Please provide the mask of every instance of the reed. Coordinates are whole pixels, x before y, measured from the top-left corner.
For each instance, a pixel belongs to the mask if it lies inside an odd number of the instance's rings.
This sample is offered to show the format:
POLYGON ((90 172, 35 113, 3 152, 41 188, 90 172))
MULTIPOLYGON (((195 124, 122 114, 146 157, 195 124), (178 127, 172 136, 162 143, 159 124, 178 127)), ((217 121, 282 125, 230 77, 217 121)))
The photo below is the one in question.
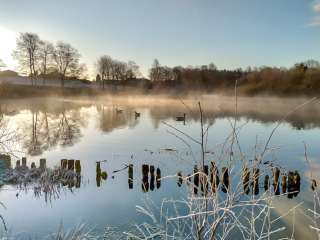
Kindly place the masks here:
POLYGON ((137 210, 145 214, 151 218, 153 224, 144 224, 137 227, 143 237, 127 233, 128 236, 134 239, 151 239, 157 236, 161 239, 231 239, 235 233, 237 239, 273 239, 276 233, 282 231, 286 228, 278 225, 281 218, 290 212, 294 212, 302 203, 295 206, 283 215, 276 218, 272 213, 274 209, 272 203, 276 196, 288 194, 286 193, 280 194, 279 183, 280 170, 285 170, 284 166, 277 165, 276 171, 271 165, 276 165, 276 160, 273 156, 270 164, 265 164, 265 158, 281 147, 268 145, 275 131, 288 115, 312 100, 308 101, 289 112, 282 118, 271 132, 267 142, 263 145, 256 138, 254 146, 247 151, 243 151, 238 137, 244 125, 239 125, 237 115, 237 96, 235 87, 235 112, 234 119, 226 118, 232 130, 226 139, 216 146, 212 147, 207 147, 207 141, 211 124, 204 126, 203 116, 204 112, 199 101, 199 108, 198 113, 182 102, 199 121, 200 129, 200 139, 191 136, 169 124, 164 123, 174 131, 167 131, 186 144, 190 150, 193 162, 182 158, 172 151, 167 152, 172 156, 195 168, 195 172, 191 175, 178 173, 161 178, 177 178, 185 182, 186 192, 181 199, 175 200, 164 199, 161 206, 156 206, 149 198, 144 207, 137 205, 137 210), (220 154, 214 154, 216 169, 222 169, 221 182, 210 181, 205 165, 209 158, 208 155, 214 152, 220 152, 220 154), (200 157, 196 157, 189 141, 194 142, 200 150, 200 157), (265 192, 259 195, 259 177, 264 180, 265 192), (178 206, 184 205, 189 210, 187 214, 179 211, 178 206), (175 210, 170 213, 164 211, 169 204, 175 210), (252 195, 248 194, 248 187, 252 185, 252 195), (272 186, 270 183, 272 174, 275 175, 272 186), (201 189, 198 185, 196 179, 200 179, 201 189), (240 171, 236 168, 240 165, 240 171), (201 195, 197 193, 199 189, 201 195))

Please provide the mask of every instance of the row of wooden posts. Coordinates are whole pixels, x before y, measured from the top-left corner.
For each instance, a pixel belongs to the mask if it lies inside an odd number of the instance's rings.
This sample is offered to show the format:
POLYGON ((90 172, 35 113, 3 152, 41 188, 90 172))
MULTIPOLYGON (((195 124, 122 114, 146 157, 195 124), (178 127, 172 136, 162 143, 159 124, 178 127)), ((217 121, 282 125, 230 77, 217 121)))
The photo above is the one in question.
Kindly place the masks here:
MULTIPOLYGON (((70 170, 74 170, 77 172, 81 172, 81 164, 80 160, 72 160, 74 159, 69 160, 65 159, 61 159, 61 168, 70 170)), ((8 168, 10 168, 11 164, 11 159, 10 155, 0 155, 0 159, 3 159, 8 168)), ((20 167, 21 166, 27 166, 27 159, 26 157, 22 157, 21 161, 19 160, 16 161, 16 168, 20 167)), ((41 158, 39 163, 39 167, 41 168, 45 168, 46 166, 46 160, 45 158, 41 158)), ((36 166, 35 162, 32 162, 31 164, 31 168, 36 168, 36 166)))
MULTIPOLYGON (((210 162, 210 175, 209 172, 209 168, 206 164, 204 167, 204 173, 206 176, 199 174, 200 170, 197 165, 194 165, 194 173, 193 177, 194 189, 194 193, 197 194, 198 193, 199 183, 200 181, 201 189, 201 193, 205 195, 207 191, 209 180, 214 191, 218 188, 220 182, 219 171, 217 167, 214 162, 210 162)), ((300 190, 301 178, 297 170, 295 171, 290 171, 282 177, 282 181, 281 185, 283 194, 284 193, 288 192, 288 198, 292 198, 292 196, 297 196, 300 190)), ((247 195, 250 192, 249 187, 251 184, 253 194, 258 196, 259 192, 259 174, 260 172, 258 168, 253 168, 251 178, 250 175, 250 168, 245 168, 242 173, 242 181, 244 190, 247 195)), ((226 193, 230 185, 230 171, 228 167, 223 167, 221 177, 221 190, 226 193)), ((273 176, 272 185, 274 185, 275 195, 280 195, 280 171, 277 167, 273 169, 273 176)), ((269 175, 265 175, 264 182, 264 186, 265 190, 268 190, 270 186, 270 179, 269 175)), ((178 177, 178 186, 181 187, 183 180, 182 173, 180 170, 177 175, 178 177)), ((192 175, 188 174, 187 179, 187 184, 190 184, 192 175)))
MULTIPOLYGON (((27 159, 28 158, 24 157, 21 159, 21 163, 20 160, 17 160, 16 163, 16 168, 17 168, 21 166, 27 166, 27 159)), ((39 167, 41 168, 45 168, 46 166, 46 160, 45 158, 41 158, 39 164, 40 164, 39 167)), ((35 162, 32 162, 31 164, 31 168, 36 168, 36 166, 35 162)))
MULTIPOLYGON (((156 186, 158 190, 161 186, 161 172, 160 168, 157 168, 156 171, 156 177, 155 174, 155 167, 152 165, 151 164, 149 169, 149 165, 145 164, 142 164, 142 182, 141 186, 142 192, 149 192, 149 186, 151 191, 153 191, 155 188, 155 178, 156 180, 156 186), (149 185, 149 170, 150 171, 150 187, 149 185)), ((129 173, 129 180, 132 181, 133 170, 132 170, 130 176, 130 172, 129 173)), ((133 169, 133 165, 132 164, 132 168, 133 169)), ((129 167, 129 172, 130 170, 130 168, 129 167)), ((129 187, 130 189, 130 184, 129 187)))
MULTIPOLYGON (((146 164, 142 164, 142 187, 141 187, 143 192, 149 192, 149 187, 152 192, 155 188, 155 179, 157 180, 156 183, 157 188, 158 190, 161 186, 161 181, 159 180, 161 177, 161 170, 157 167, 156 174, 156 178, 155 175, 155 168, 152 164, 150 167, 146 164), (149 170, 150 172, 150 185, 149 182, 149 170)), ((102 179, 105 180, 107 179, 107 173, 101 171, 101 166, 100 162, 96 162, 97 166, 96 167, 96 179, 97 187, 100 187, 102 179)), ((133 189, 133 164, 129 164, 128 167, 128 183, 129 189, 133 189)))
POLYGON ((75 170, 77 172, 81 172, 81 165, 80 160, 76 160, 72 159, 69 160, 65 159, 61 159, 61 168, 71 170, 75 170))

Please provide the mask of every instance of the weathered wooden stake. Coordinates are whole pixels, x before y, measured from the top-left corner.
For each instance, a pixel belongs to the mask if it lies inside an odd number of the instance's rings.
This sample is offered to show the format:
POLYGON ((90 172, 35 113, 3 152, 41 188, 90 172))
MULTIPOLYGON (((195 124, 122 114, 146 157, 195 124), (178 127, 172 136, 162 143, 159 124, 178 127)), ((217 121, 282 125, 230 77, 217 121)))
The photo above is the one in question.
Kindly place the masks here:
POLYGON ((194 165, 194 178, 193 176, 194 180, 194 194, 197 194, 198 190, 199 182, 199 173, 198 175, 199 170, 197 165, 194 165))
POLYGON ((285 187, 286 189, 287 185, 287 175, 285 174, 282 179, 282 185, 281 183, 282 187, 285 187))
POLYGON ((290 188, 294 186, 294 179, 293 172, 291 171, 289 171, 288 176, 288 187, 290 188))
POLYGON ((77 173, 81 172, 81 164, 80 160, 76 160, 75 162, 75 166, 76 172, 79 172, 77 173))
POLYGON ((73 159, 69 159, 71 160, 68 160, 68 170, 74 170, 74 165, 75 161, 73 159))
POLYGON ((264 184, 265 191, 267 191, 269 188, 270 184, 269 179, 269 175, 265 175, 264 184))
POLYGON ((35 162, 32 162, 31 164, 31 168, 36 168, 35 162))
POLYGON ((223 167, 222 170, 222 174, 221 178, 222 184, 221 188, 224 193, 226 193, 229 187, 230 182, 229 177, 229 169, 225 167, 223 167))
POLYGON ((22 157, 22 166, 26 166, 27 164, 27 158, 26 157, 22 157))
POLYGON ((67 167, 67 159, 61 159, 61 168, 66 169, 67 167))
POLYGON ((46 166, 46 159, 42 158, 41 160, 40 158, 40 168, 45 168, 46 166))
POLYGON ((20 160, 17 160, 16 163, 16 168, 20 167, 20 160))
POLYGON ((191 175, 189 173, 187 176, 187 185, 190 186, 191 180, 191 175))
POLYGON ((155 169, 153 165, 151 165, 150 168, 150 190, 153 191, 154 191, 155 185, 154 183, 155 179, 155 173, 154 175, 155 169))
POLYGON ((182 185, 182 181, 183 181, 182 177, 182 173, 180 170, 177 175, 178 177, 178 182, 177 183, 180 188, 182 185))
POLYGON ((149 169, 149 165, 145 164, 142 164, 142 184, 141 189, 142 187, 142 192, 148 192, 149 190, 149 184, 148 179, 149 181, 148 177, 149 169))
POLYGON ((294 185, 297 186, 295 187, 300 186, 301 182, 301 178, 297 170, 296 169, 293 173, 294 177, 294 185))
POLYGON ((280 174, 280 170, 276 167, 274 171, 273 185, 277 185, 280 181, 279 180, 280 174))
POLYGON ((250 170, 248 168, 244 168, 242 175, 243 185, 245 193, 248 194, 250 190, 249 190, 250 174, 250 170))
POLYGON ((215 162, 210 162, 210 180, 213 187, 215 190, 218 186, 220 181, 219 176, 219 171, 217 167, 215 166, 215 162))
POLYGON ((160 181, 161 177, 161 172, 160 168, 157 168, 156 180, 157 184, 157 188, 158 190, 161 186, 161 179, 160 181))
POLYGON ((100 187, 101 181, 101 171, 100 162, 95 163, 97 164, 96 169, 96 181, 97 187, 100 187))

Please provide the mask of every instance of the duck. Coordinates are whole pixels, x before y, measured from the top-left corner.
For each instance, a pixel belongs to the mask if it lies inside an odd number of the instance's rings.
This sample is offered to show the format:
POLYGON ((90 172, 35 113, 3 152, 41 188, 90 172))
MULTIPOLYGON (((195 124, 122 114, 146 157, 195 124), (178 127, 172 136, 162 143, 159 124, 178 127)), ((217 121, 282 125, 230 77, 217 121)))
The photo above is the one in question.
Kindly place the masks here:
POLYGON ((185 121, 185 117, 186 115, 185 112, 183 117, 176 117, 176 121, 185 121))
POLYGON ((135 111, 135 117, 140 117, 140 113, 139 113, 135 111))
POLYGON ((122 113, 122 110, 116 108, 116 113, 122 113))

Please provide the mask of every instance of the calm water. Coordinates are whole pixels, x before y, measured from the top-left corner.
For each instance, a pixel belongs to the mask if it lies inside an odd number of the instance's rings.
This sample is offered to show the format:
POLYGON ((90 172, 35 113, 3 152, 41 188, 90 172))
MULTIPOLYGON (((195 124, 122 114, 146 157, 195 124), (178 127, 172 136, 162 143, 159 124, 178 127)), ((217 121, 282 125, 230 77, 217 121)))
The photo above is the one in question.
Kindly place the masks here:
MULTIPOLYGON (((178 100, 168 100, 162 97, 141 99, 136 98, 90 99, 37 99, 9 100, 1 101, 1 111, 17 110, 11 115, 13 122, 12 128, 18 128, 20 142, 14 147, 19 151, 15 154, 20 158, 26 156, 28 166, 34 161, 38 167, 40 158, 46 158, 49 166, 59 165, 61 159, 70 159, 81 160, 82 174, 83 178, 77 186, 63 188, 61 192, 50 198, 44 196, 36 197, 31 186, 25 191, 20 191, 16 186, 4 185, 0 191, 0 199, 7 209, 2 209, 1 214, 12 232, 21 232, 21 239, 40 239, 57 230, 62 219, 66 230, 79 220, 90 225, 98 224, 98 231, 105 231, 109 226, 116 227, 115 234, 110 234, 107 239, 118 239, 117 234, 132 230, 132 223, 141 223, 148 218, 143 214, 136 211, 136 205, 143 205, 147 196, 159 206, 164 198, 180 199, 185 196, 185 184, 179 187, 176 178, 164 179, 159 185, 150 183, 147 194, 141 190, 141 164, 148 164, 160 169, 162 176, 175 175, 181 170, 184 176, 193 172, 194 161, 186 144, 168 131, 184 138, 194 151, 198 164, 200 159, 199 146, 163 123, 163 121, 199 140, 200 132, 200 124, 196 116, 178 100), (96 178, 96 161, 108 160, 101 163, 101 172, 106 171, 108 175, 106 180, 96 178), (124 168, 133 163, 133 184, 128 183, 128 170, 113 172, 124 168), (175 117, 182 116, 187 113, 185 123, 175 121, 175 117), (166 147, 176 150, 173 155, 166 151, 166 147), (135 119, 134 111, 141 112, 141 117, 135 119), (124 110, 122 114, 116 114, 116 108, 124 110)), ((313 193, 310 188, 308 169, 304 159, 303 140, 306 144, 308 156, 314 177, 319 183, 320 157, 320 105, 318 99, 289 115, 273 135, 270 146, 285 145, 263 160, 267 161, 277 157, 277 164, 288 166, 290 170, 298 170, 302 178, 301 191, 293 200, 281 195, 273 201, 276 216, 282 214, 293 206, 304 203, 299 209, 307 213, 309 208, 313 209, 313 193)), ((279 120, 288 112, 307 100, 298 99, 238 98, 237 126, 244 125, 239 135, 240 146, 247 159, 252 157, 252 149, 256 140, 264 145, 279 120)), ((228 118, 234 123, 235 117, 235 98, 221 98, 208 96, 186 102, 193 111, 198 112, 197 102, 201 100, 206 124, 211 123, 207 145, 209 149, 223 142, 232 131, 228 118)), ((317 236, 309 227, 312 223, 296 209, 294 239, 313 239, 317 236)), ((278 226, 285 226, 287 230, 275 236, 282 237, 292 236, 292 212, 278 222, 278 226)), ((206 165, 211 161, 216 161, 220 154, 221 149, 217 148, 206 159, 206 165)), ((260 192, 265 192, 261 187, 260 192)))

